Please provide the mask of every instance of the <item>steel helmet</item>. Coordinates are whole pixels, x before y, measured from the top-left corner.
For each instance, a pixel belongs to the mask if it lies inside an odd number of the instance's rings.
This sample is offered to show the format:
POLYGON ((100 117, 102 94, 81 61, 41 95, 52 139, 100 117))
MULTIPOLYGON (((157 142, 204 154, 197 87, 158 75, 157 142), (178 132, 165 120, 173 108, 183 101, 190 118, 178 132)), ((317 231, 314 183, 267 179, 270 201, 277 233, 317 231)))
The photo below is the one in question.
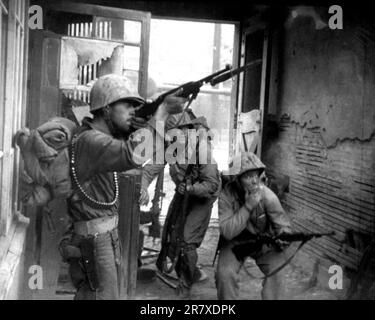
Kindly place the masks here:
POLYGON ((138 91, 133 84, 128 78, 119 75, 113 74, 109 74, 99 78, 94 84, 91 90, 90 95, 90 112, 100 109, 109 105, 117 101, 125 99, 131 101, 136 102, 137 105, 144 104, 145 100, 138 94, 138 91))
POLYGON ((258 157, 257 155, 256 155, 252 152, 241 152, 241 154, 237 156, 240 158, 240 163, 241 167, 240 172, 237 174, 240 175, 248 171, 257 170, 261 172, 263 172, 264 171, 266 167, 258 157))
POLYGON ((248 171, 257 170, 260 174, 264 172, 266 168, 266 167, 262 162, 254 153, 250 152, 240 152, 240 153, 234 156, 230 164, 229 165, 229 170, 223 172, 224 175, 239 176, 248 171))

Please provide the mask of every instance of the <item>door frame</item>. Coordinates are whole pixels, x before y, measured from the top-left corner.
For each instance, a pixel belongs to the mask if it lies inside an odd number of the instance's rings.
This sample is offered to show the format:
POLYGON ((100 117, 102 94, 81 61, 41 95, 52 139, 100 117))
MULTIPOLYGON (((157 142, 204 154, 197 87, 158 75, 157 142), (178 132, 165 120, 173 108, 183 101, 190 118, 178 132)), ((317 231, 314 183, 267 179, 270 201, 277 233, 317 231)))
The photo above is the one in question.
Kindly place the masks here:
MULTIPOLYGON (((240 66, 244 66, 246 57, 246 37, 250 34, 263 29, 264 35, 263 43, 262 66, 261 83, 259 107, 260 113, 259 141, 257 147, 257 155, 260 159, 262 155, 262 147, 264 139, 264 126, 266 121, 265 117, 267 113, 269 96, 270 70, 271 45, 270 38, 270 22, 269 22, 266 14, 258 14, 242 22, 242 27, 240 47, 240 66)), ((236 126, 238 129, 238 123, 242 112, 245 80, 244 77, 244 72, 239 76, 238 91, 238 98, 237 113, 235 117, 236 126)), ((241 148, 242 136, 238 131, 236 136, 237 140, 235 146, 237 153, 241 148)))

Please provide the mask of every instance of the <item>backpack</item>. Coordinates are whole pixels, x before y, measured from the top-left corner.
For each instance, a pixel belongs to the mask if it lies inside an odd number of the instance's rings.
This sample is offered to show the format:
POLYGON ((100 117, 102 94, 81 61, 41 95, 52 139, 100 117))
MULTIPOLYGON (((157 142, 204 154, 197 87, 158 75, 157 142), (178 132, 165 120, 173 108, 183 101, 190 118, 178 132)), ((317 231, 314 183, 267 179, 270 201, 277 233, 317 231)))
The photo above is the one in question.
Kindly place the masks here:
POLYGON ((68 119, 60 117, 55 117, 44 123, 37 128, 31 131, 26 127, 17 132, 15 140, 20 149, 22 158, 24 162, 24 171, 21 176, 20 185, 20 199, 24 205, 33 206, 43 206, 55 199, 66 199, 72 194, 72 183, 70 173, 70 165, 69 148, 72 138, 77 126, 74 122, 68 119))

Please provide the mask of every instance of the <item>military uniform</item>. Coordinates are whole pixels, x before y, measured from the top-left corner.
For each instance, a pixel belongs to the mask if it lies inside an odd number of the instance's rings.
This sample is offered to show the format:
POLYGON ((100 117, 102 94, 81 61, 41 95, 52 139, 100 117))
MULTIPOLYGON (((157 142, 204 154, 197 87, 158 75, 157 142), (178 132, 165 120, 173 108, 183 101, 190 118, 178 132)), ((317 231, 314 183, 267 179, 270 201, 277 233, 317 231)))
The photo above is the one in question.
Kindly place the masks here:
MULTIPOLYGON (((74 226, 74 234, 73 243, 79 247, 82 238, 94 237, 95 262, 99 279, 99 287, 96 291, 91 289, 87 278, 82 276, 81 282, 77 279, 72 279, 78 286, 77 299, 118 299, 118 275, 121 260, 117 230, 118 210, 118 201, 111 207, 96 206, 86 200, 77 188, 69 200, 69 212, 72 218, 74 226), (86 231, 83 222, 98 223, 108 223, 109 229, 102 233, 86 231)), ((76 159, 76 169, 83 188, 90 197, 104 203, 109 203, 115 198, 114 173, 128 170, 137 166, 133 160, 132 153, 133 147, 131 141, 124 142, 113 138, 106 128, 95 126, 87 118, 84 122, 85 130, 78 138, 75 145, 76 159)), ((72 268, 77 268, 73 276, 80 277, 78 265, 81 261, 74 261, 72 268)))
MULTIPOLYGON (((139 160, 134 152, 137 143, 131 137, 126 140, 115 139, 112 135, 108 126, 99 122, 94 122, 86 118, 73 141, 71 152, 72 169, 71 169, 74 191, 68 200, 69 208, 69 213, 72 219, 71 237, 67 237, 62 240, 60 247, 61 252, 70 265, 70 273, 73 283, 77 289, 75 299, 94 300, 111 300, 119 298, 119 279, 121 256, 117 227, 118 221, 118 210, 119 204, 117 200, 119 195, 117 176, 116 172, 122 172, 139 167, 139 160)), ((91 92, 91 110, 94 111, 124 98, 141 103, 143 101, 135 91, 128 90, 129 84, 125 78, 109 75, 98 79, 91 92)), ((154 120, 150 120, 148 124, 154 134, 156 127, 154 120)), ((163 133, 154 135, 163 142, 163 133)))
MULTIPOLYGON (((193 166, 190 175, 192 182, 192 186, 189 194, 185 225, 183 229, 184 255, 190 267, 193 271, 189 273, 181 271, 187 267, 177 262, 176 270, 177 274, 182 275, 187 285, 191 287, 194 276, 198 273, 196 265, 198 259, 197 252, 197 248, 201 245, 209 224, 213 205, 217 198, 220 190, 220 177, 217 165, 211 157, 212 152, 210 144, 208 150, 207 164, 199 164, 197 155, 197 164, 193 166)), ((146 165, 143 171, 142 182, 142 188, 146 190, 155 177, 159 174, 164 167, 164 164, 155 164, 151 165, 146 165)), ((180 184, 184 182, 185 175, 189 165, 177 163, 170 165, 170 175, 177 188, 180 184)), ((171 116, 167 121, 167 130, 176 126, 184 126, 192 121, 185 115, 181 122, 177 124, 181 117, 182 116, 171 116)), ((168 210, 166 221, 167 224, 170 216, 175 209, 180 198, 176 190, 168 210)), ((165 224, 163 228, 163 241, 167 236, 165 232, 169 226, 165 224)), ((208 127, 204 120, 201 125, 208 127)), ((193 123, 198 124, 202 118, 193 123)))
MULTIPOLYGON (((286 261, 286 255, 285 251, 270 245, 245 246, 245 250, 232 251, 236 247, 236 243, 239 239, 245 240, 252 235, 268 234, 273 235, 282 232, 291 232, 291 221, 284 211, 277 196, 266 185, 261 185, 260 190, 261 197, 259 203, 250 211, 245 205, 245 193, 240 184, 238 177, 242 174, 250 170, 264 170, 266 166, 252 153, 243 153, 235 161, 241 165, 240 170, 238 174, 227 182, 223 188, 219 197, 219 219, 221 240, 218 263, 216 274, 216 284, 218 292, 218 299, 223 299, 228 300, 237 299, 239 294, 239 272, 244 259, 249 256, 254 259, 256 263, 262 272, 267 275, 280 266, 286 261)), ((273 285, 282 286, 280 276, 276 274, 271 277, 265 279, 263 283, 262 296, 266 298, 273 294, 276 299, 276 293, 280 288, 270 285, 270 281, 273 285)))

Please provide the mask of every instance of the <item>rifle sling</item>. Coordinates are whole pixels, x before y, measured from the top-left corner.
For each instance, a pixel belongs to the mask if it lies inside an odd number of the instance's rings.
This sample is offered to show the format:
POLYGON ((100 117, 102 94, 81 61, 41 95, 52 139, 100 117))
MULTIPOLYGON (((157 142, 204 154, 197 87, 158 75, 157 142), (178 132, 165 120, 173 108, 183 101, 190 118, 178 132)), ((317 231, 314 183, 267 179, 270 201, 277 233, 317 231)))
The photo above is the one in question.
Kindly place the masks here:
POLYGON ((246 267, 244 267, 244 263, 246 259, 244 261, 241 265, 240 270, 243 266, 245 271, 251 278, 257 279, 264 280, 270 277, 271 277, 286 267, 292 260, 296 255, 309 240, 307 239, 303 240, 296 250, 286 261, 276 268, 271 272, 263 277, 258 277, 254 276, 248 271, 246 267))
POLYGON ((176 127, 181 124, 182 119, 183 121, 184 114, 185 114, 192 103, 196 98, 197 97, 196 95, 191 97, 190 96, 188 103, 186 107, 184 107, 183 111, 180 118, 179 119, 176 125, 175 125, 176 127))

